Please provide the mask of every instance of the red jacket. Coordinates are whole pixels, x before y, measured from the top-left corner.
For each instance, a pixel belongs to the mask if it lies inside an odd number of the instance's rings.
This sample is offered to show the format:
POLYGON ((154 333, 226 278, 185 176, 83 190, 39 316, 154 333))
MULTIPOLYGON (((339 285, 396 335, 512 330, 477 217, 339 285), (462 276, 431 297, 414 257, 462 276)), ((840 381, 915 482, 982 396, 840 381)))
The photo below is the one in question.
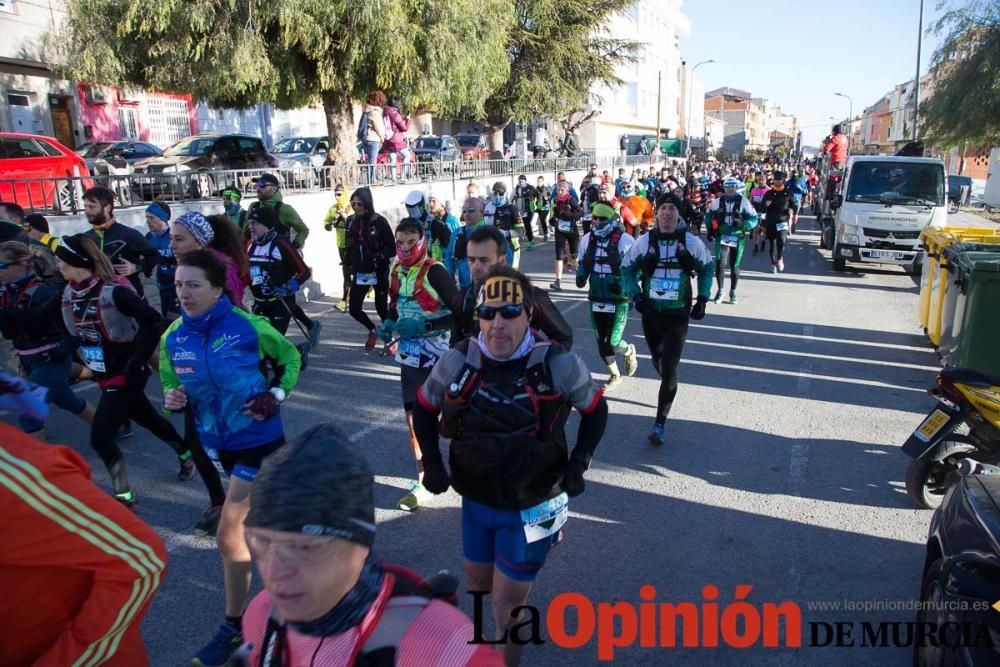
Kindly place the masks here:
POLYGON ((131 512, 91 482, 89 467, 75 451, 64 446, 46 445, 5 424, 0 424, 0 516, 4 517, 0 537, 0 579, 3 583, 0 598, 0 665, 7 667, 51 667, 107 665, 125 667, 141 667, 149 664, 138 627, 166 571, 166 550, 156 533, 131 512))
POLYGON ((842 134, 835 134, 829 141, 825 143, 822 149, 824 153, 831 153, 833 163, 843 163, 847 161, 848 147, 848 140, 846 136, 842 134))

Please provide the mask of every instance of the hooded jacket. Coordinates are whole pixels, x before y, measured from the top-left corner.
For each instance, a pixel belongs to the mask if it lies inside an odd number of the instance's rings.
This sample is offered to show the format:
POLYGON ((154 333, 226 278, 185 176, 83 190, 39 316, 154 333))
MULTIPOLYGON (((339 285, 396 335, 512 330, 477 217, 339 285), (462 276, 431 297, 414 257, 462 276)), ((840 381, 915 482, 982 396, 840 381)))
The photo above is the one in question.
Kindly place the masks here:
POLYGON ((385 125, 392 128, 393 131, 391 135, 385 139, 382 148, 383 152, 398 152, 407 146, 405 132, 410 128, 410 119, 402 115, 397 108, 387 104, 382 110, 386 121, 385 125))
POLYGON ((387 274, 392 259, 395 255, 395 240, 392 229, 384 217, 373 210, 373 199, 369 187, 361 187, 354 192, 354 196, 364 203, 364 217, 355 212, 348 220, 347 244, 345 261, 353 273, 370 273, 375 272, 387 274))
POLYGON ((274 209, 277 213, 279 224, 288 229, 294 230, 295 234, 292 244, 298 249, 302 248, 309 234, 309 230, 295 209, 283 201, 281 192, 277 191, 272 197, 252 203, 247 215, 248 219, 252 218, 249 212, 255 207, 262 206, 274 209))
POLYGON ((370 104, 365 103, 364 112, 368 117, 368 127, 366 141, 382 143, 386 140, 385 134, 383 114, 383 108, 370 104))

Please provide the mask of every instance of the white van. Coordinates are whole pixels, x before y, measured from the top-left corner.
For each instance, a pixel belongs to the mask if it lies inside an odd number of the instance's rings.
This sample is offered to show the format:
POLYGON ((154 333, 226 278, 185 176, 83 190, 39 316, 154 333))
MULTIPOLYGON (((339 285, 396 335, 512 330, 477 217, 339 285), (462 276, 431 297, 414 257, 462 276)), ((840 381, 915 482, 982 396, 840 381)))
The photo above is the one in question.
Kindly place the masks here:
POLYGON ((833 225, 832 257, 834 270, 843 271, 849 262, 903 265, 913 272, 919 272, 922 255, 919 242, 920 232, 927 226, 946 226, 948 212, 946 198, 947 187, 943 162, 937 159, 909 157, 857 155, 849 158, 845 176, 846 187, 835 198, 836 209, 833 225))

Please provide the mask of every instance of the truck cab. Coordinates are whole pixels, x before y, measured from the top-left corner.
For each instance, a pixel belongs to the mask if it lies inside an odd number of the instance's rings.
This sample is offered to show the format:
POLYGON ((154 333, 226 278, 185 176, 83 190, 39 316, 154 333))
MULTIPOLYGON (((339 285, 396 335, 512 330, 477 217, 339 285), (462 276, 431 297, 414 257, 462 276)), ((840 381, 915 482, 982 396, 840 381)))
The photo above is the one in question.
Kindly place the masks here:
POLYGON ((944 167, 942 160, 915 157, 858 155, 848 158, 842 191, 833 197, 833 221, 830 243, 834 271, 844 271, 848 262, 900 265, 919 274, 922 259, 919 243, 920 232, 927 226, 945 226, 947 222, 946 183, 944 167))

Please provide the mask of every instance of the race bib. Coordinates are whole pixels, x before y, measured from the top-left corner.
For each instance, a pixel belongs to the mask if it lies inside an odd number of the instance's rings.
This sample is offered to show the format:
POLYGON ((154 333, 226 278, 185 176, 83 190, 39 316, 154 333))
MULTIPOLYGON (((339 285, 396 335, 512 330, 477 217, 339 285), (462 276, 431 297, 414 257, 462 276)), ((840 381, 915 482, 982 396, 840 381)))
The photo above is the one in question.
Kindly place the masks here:
POLYGON ((776 224, 776 230, 780 232, 781 231, 785 231, 789 229, 789 223, 785 222, 780 222, 776 224))
POLYGON ((721 238, 721 244, 727 246, 734 247, 738 247, 739 238, 734 235, 723 235, 721 238))
POLYGON ((449 350, 449 334, 445 334, 420 338, 404 338, 399 340, 394 359, 402 365, 417 368, 432 368, 443 354, 449 350))
POLYGON ((615 313, 617 308, 616 304, 610 303, 592 302, 592 312, 599 313, 615 313))
POLYGON ((262 269, 258 266, 251 266, 250 269, 251 285, 256 286, 262 285, 265 281, 264 273, 262 269))
POLYGON ((565 523, 568 517, 568 495, 564 492, 554 498, 545 501, 533 507, 521 511, 521 516, 527 543, 532 543, 550 537, 558 532, 565 523))
POLYGON ((413 338, 406 338, 399 340, 395 356, 395 360, 400 364, 412 367, 419 367, 422 348, 422 340, 413 338))
POLYGON ((377 284, 377 275, 374 273, 357 273, 355 279, 355 284, 363 286, 373 286, 377 284))
POLYGON ((557 228, 560 232, 564 232, 568 233, 572 232, 573 226, 573 222, 568 220, 557 220, 557 228))
POLYGON ((85 365, 92 371, 102 373, 106 372, 106 368, 103 348, 100 346, 81 346, 79 349, 80 355, 85 365))
POLYGON ((655 299, 673 301, 679 299, 680 285, 680 278, 650 278, 649 298, 655 299))
POLYGON ((210 459, 212 461, 213 465, 220 475, 224 477, 229 477, 219 459, 217 450, 211 448, 205 447, 204 450, 206 454, 210 459))

